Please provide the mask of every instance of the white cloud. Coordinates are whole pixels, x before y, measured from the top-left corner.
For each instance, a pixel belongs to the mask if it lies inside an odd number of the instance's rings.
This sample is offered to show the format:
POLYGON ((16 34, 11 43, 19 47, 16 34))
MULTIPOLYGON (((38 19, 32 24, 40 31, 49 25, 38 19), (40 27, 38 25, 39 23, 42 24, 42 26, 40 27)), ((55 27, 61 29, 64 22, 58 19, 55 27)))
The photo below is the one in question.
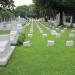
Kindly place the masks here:
POLYGON ((27 5, 29 5, 33 3, 32 0, 14 0, 15 7, 16 6, 27 5))

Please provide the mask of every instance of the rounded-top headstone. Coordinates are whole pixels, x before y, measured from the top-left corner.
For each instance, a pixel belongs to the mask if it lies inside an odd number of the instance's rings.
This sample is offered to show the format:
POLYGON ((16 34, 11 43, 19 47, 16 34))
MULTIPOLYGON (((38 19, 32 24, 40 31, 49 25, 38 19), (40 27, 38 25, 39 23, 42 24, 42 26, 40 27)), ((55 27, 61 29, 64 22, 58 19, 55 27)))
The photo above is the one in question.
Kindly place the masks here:
POLYGON ((46 34, 42 34, 42 38, 47 38, 48 35, 46 34))
POLYGON ((74 45, 74 41, 66 41, 66 46, 68 46, 69 47, 74 45))
POLYGON ((57 35, 57 34, 56 30, 51 30, 51 34, 53 35, 57 35))
POLYGON ((30 41, 25 41, 27 42, 23 42, 23 46, 26 47, 30 47, 31 46, 30 41))
POLYGON ((55 42, 54 40, 48 40, 48 42, 47 46, 49 47, 50 46, 54 46, 55 42))
POLYGON ((70 34, 69 35, 70 38, 74 38, 75 36, 75 34, 72 33, 70 34))

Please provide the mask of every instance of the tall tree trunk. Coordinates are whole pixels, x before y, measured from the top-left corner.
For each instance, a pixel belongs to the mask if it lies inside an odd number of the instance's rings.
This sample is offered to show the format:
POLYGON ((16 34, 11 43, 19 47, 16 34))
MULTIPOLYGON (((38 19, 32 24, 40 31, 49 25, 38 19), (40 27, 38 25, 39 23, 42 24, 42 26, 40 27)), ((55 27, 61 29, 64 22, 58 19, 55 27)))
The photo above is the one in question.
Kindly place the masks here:
POLYGON ((63 25, 63 9, 61 9, 60 12, 60 19, 59 26, 63 25))
POLYGON ((71 24, 71 27, 72 29, 73 25, 72 15, 70 20, 71 24))

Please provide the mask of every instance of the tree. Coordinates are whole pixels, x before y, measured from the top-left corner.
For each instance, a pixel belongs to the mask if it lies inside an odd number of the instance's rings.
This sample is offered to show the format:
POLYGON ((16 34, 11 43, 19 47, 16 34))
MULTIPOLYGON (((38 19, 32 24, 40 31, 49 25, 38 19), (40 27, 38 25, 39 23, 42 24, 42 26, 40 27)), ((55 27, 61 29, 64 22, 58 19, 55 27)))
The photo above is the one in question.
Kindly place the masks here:
POLYGON ((16 16, 27 17, 25 16, 32 17, 36 17, 38 15, 37 10, 34 4, 30 4, 32 5, 26 6, 27 5, 19 6, 15 9, 15 12, 16 16))
POLYGON ((56 11, 55 15, 58 12, 59 13, 60 12, 60 25, 63 25, 63 12, 67 12, 67 14, 74 14, 75 13, 75 0, 33 0, 33 2, 36 4, 36 6, 39 6, 40 8, 42 8, 42 11, 44 11, 44 14, 46 11, 48 7, 48 11, 50 7, 51 9, 53 9, 53 12, 56 11), (67 10, 71 10, 71 12, 67 10), (45 10, 45 11, 44 10, 45 10), (73 12, 74 12, 74 13, 73 12))
POLYGON ((28 15, 28 12, 29 10, 28 6, 24 5, 22 6, 18 6, 15 10, 16 17, 17 16, 19 16, 24 17, 28 15))
POLYGON ((0 0, 0 6, 1 4, 0 9, 0 20, 9 20, 9 19, 14 17, 13 11, 14 7, 14 1, 12 0, 0 0))
POLYGON ((39 10, 40 15, 44 17, 47 16, 51 17, 50 16, 52 17, 53 16, 55 16, 56 11, 49 6, 49 1, 45 0, 33 0, 33 2, 34 2, 36 6, 39 10))
POLYGON ((3 20, 8 21, 10 19, 15 17, 13 13, 4 8, 0 7, 0 21, 5 21, 3 20))
POLYGON ((39 14, 36 6, 34 5, 36 4, 32 4, 28 6, 29 8, 29 16, 32 17, 37 17, 39 14))
POLYGON ((14 1, 12 0, 0 0, 0 3, 2 7, 12 9, 14 8, 14 1))

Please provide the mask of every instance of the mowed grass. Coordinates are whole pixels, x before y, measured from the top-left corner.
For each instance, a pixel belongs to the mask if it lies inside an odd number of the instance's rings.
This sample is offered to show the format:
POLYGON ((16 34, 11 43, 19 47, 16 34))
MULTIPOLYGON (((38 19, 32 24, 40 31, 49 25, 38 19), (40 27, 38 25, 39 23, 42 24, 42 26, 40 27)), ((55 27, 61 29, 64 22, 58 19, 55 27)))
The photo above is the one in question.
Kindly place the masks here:
POLYGON ((10 31, 8 30, 2 31, 4 30, 0 30, 0 35, 9 34, 10 34, 10 31))
POLYGON ((33 38, 31 39, 28 38, 27 36, 28 32, 29 34, 30 26, 29 26, 25 29, 24 30, 26 37, 25 41, 26 41, 30 40, 31 42, 32 46, 29 48, 25 48, 22 46, 17 46, 8 64, 6 65, 8 66, 2 67, 0 69, 0 75, 75 75, 75 46, 71 47, 66 47, 65 45, 65 41, 68 40, 74 40, 75 42, 75 39, 70 39, 68 36, 69 32, 70 34, 70 29, 68 29, 64 32, 66 33, 63 33, 61 38, 59 39, 55 38, 55 36, 52 36, 48 30, 42 26, 41 26, 44 31, 44 33, 47 33, 48 35, 48 37, 44 39, 45 38, 42 38, 40 33, 37 27, 38 23, 36 22, 34 22, 34 29, 33 38), (49 40, 55 40, 56 42, 55 41, 55 46, 53 47, 47 47, 47 41, 49 40))

